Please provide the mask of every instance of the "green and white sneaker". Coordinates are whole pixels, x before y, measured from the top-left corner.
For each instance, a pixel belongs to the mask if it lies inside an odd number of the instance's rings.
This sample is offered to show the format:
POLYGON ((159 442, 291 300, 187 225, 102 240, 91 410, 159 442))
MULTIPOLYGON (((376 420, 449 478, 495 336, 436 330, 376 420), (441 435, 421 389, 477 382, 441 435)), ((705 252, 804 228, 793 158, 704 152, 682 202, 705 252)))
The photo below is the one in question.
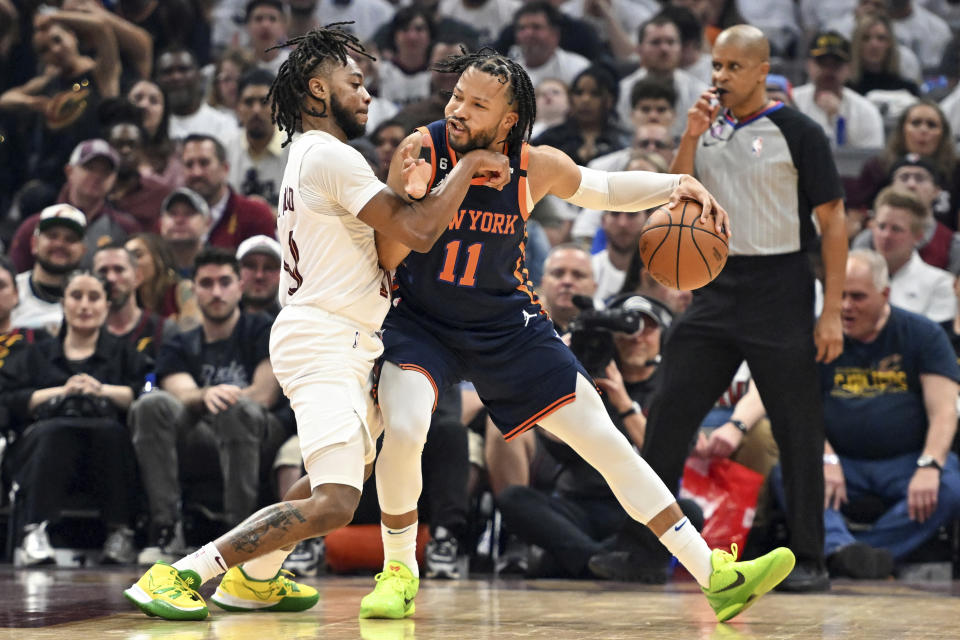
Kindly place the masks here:
POLYGON ((793 569, 795 562, 795 555, 789 549, 782 547, 777 548, 765 555, 750 561, 737 562, 738 545, 732 544, 730 553, 720 549, 713 550, 711 560, 713 571, 710 578, 710 589, 703 588, 703 592, 720 622, 727 621, 749 607, 761 596, 781 582, 793 569))
POLYGON ((157 562, 133 585, 124 591, 125 597, 149 616, 156 616, 170 620, 203 620, 207 618, 208 610, 204 600, 194 588, 200 585, 199 575, 192 571, 179 571, 172 566, 163 562, 157 562))
POLYGON ((379 618, 400 619, 412 616, 415 611, 414 598, 418 591, 419 581, 407 566, 400 562, 390 561, 384 571, 375 576, 376 585, 373 591, 362 599, 359 618, 379 618))

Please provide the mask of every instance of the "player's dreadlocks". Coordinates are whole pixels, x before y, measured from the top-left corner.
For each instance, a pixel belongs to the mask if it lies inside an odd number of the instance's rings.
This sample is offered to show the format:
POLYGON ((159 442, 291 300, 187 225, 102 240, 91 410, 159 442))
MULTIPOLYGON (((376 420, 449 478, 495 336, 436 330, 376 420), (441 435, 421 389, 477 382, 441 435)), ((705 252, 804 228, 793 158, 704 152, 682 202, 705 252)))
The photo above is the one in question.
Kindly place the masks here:
POLYGON ((322 110, 318 112, 312 107, 308 107, 305 100, 310 94, 308 83, 319 65, 335 60, 344 66, 351 52, 376 60, 367 53, 357 37, 341 28, 345 25, 352 25, 352 21, 330 23, 270 49, 297 47, 282 64, 266 98, 271 101, 271 118, 286 135, 283 147, 290 143, 293 134, 302 130, 301 110, 315 117, 327 117, 327 106, 325 101, 319 101, 322 110))
POLYGON ((523 141, 529 139, 536 116, 536 102, 534 89, 528 75, 518 63, 500 54, 493 49, 486 47, 474 53, 463 52, 459 55, 452 55, 434 65, 434 69, 439 72, 460 74, 465 70, 472 67, 496 77, 503 83, 509 84, 508 101, 514 106, 518 116, 518 121, 507 135, 506 142, 510 149, 518 149, 523 141))

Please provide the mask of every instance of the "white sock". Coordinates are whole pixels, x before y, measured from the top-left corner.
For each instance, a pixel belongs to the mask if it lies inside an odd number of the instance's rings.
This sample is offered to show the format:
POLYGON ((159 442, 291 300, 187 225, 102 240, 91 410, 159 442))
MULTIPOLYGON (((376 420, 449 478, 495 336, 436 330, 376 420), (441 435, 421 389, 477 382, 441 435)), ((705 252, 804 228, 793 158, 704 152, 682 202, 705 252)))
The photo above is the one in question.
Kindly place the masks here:
POLYGON ((412 524, 402 529, 390 529, 381 522, 381 529, 384 551, 384 569, 390 561, 399 561, 409 568, 415 577, 420 577, 416 557, 416 542, 418 530, 418 521, 412 524))
POLYGON ((173 565, 178 571, 191 570, 198 574, 202 584, 215 577, 227 571, 226 563, 214 543, 210 542, 195 552, 179 560, 173 565))
POLYGON ((278 549, 243 563, 242 566, 243 572, 250 578, 264 581, 273 579, 278 573, 283 563, 292 550, 288 551, 284 549, 278 549))
POLYGON ((710 577, 713 571, 711 561, 711 551, 697 530, 686 517, 682 517, 676 524, 669 527, 659 540, 693 576, 702 587, 709 588, 710 584, 710 577))

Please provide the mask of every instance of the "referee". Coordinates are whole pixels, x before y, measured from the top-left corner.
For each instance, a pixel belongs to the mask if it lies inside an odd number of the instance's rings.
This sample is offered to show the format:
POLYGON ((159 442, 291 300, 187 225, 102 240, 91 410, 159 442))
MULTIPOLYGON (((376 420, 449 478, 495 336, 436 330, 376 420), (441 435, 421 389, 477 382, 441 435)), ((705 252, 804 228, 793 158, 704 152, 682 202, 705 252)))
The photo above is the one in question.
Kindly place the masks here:
MULTIPOLYGON (((798 559, 796 569, 779 587, 791 591, 820 591, 830 589, 824 561, 823 480, 824 425, 817 362, 831 362, 841 353, 843 344, 840 311, 847 250, 841 183, 823 129, 807 116, 766 96, 765 80, 769 67, 769 44, 758 28, 739 24, 720 33, 713 49, 713 85, 689 111, 686 129, 670 171, 695 174, 728 212, 731 219, 730 258, 715 281, 694 293, 692 305, 677 321, 665 347, 659 389, 651 399, 644 457, 670 488, 678 487, 690 445, 701 422, 728 384, 745 358, 762 397, 780 453, 786 491, 790 544, 798 559), (818 321, 814 317, 814 276, 806 252, 817 240, 811 213, 816 217, 822 236, 821 249, 825 274, 824 306, 818 321)), ((642 540, 643 535, 632 526, 619 536, 620 562, 631 541, 642 540)))

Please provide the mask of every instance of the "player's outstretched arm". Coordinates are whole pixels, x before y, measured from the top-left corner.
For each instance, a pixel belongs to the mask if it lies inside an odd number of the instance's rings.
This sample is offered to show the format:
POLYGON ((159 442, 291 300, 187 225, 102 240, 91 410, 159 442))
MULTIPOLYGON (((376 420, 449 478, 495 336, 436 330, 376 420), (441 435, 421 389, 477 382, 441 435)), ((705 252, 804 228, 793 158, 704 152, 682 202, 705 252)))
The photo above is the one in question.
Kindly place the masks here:
MULTIPOLYGON (((359 213, 358 218, 387 238, 419 252, 427 252, 447 226, 466 194, 475 175, 486 176, 488 186, 500 189, 510 181, 509 160, 505 155, 487 150, 475 150, 463 156, 441 185, 419 200, 412 199, 405 191, 405 187, 398 190, 390 186, 403 184, 404 167, 413 184, 421 171, 419 156, 420 134, 415 132, 401 144, 392 161, 390 173, 402 176, 388 178, 388 185, 368 202, 359 213)), ((392 254, 397 247, 387 249, 392 254)))
POLYGON ((663 174, 643 171, 606 172, 579 166, 566 154, 550 146, 531 147, 528 175, 534 203, 549 193, 583 208, 604 211, 639 211, 667 204, 672 208, 682 199, 694 200, 701 203, 703 210, 701 218, 706 225, 712 216, 717 232, 729 235, 729 222, 726 212, 700 182, 688 175, 663 174))

